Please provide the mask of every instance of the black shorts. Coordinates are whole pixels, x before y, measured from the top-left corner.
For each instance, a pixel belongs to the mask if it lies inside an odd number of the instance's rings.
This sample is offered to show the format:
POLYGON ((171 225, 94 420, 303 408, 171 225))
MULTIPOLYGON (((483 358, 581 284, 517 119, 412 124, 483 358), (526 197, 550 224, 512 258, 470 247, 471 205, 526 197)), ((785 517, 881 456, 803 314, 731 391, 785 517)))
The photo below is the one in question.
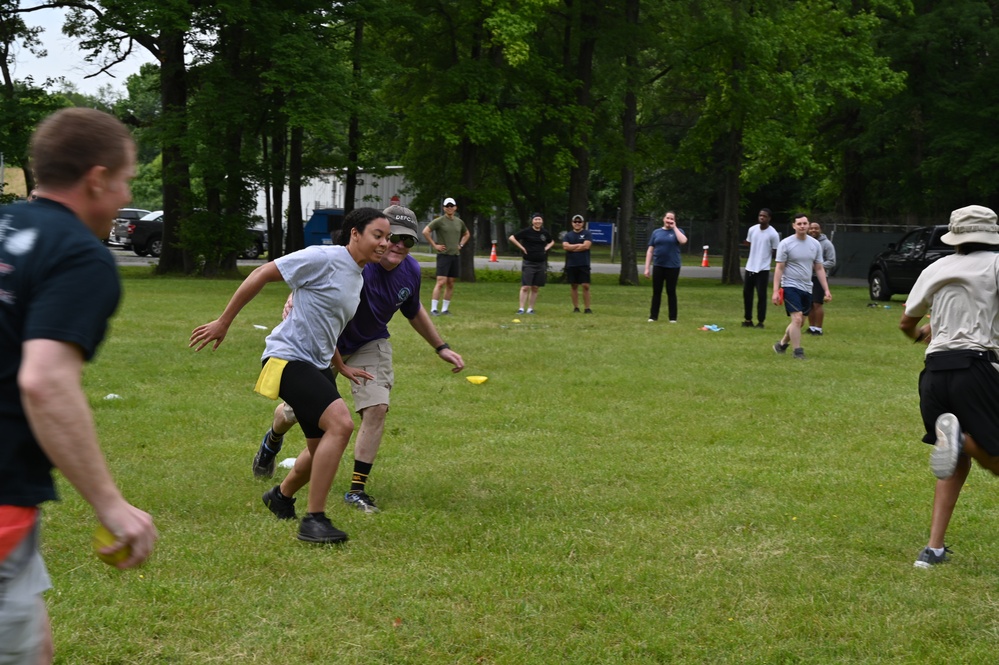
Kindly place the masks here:
POLYGON ((456 278, 460 277, 460 255, 438 254, 436 258, 436 277, 456 278))
POLYGON ((996 407, 999 402, 999 366, 986 358, 971 358, 963 368, 934 370, 932 355, 927 360, 927 367, 920 373, 919 382, 920 408, 925 430, 924 442, 933 444, 936 440, 935 421, 942 413, 952 413, 957 417, 963 431, 969 434, 990 455, 999 457, 999 411, 996 407))
POLYGON ((824 303, 825 291, 822 287, 817 277, 813 276, 812 281, 812 304, 822 305, 824 303))
POLYGON ((571 284, 589 284, 591 279, 591 266, 567 266, 564 271, 566 280, 571 284))
POLYGON ((279 391, 279 395, 294 411, 304 434, 308 438, 320 438, 324 432, 319 425, 320 417, 330 405, 341 398, 336 386, 334 373, 330 367, 321 370, 308 363, 300 361, 289 361, 282 372, 279 391))
POLYGON ((522 261, 522 286, 529 286, 542 287, 546 285, 547 275, 547 261, 530 261, 526 259, 522 261))

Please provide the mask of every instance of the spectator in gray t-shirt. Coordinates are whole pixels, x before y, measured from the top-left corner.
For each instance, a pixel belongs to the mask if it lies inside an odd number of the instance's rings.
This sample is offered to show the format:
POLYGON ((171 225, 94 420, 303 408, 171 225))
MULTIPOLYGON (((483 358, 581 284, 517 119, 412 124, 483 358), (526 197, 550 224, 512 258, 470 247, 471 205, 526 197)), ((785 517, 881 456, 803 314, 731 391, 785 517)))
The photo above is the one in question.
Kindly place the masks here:
MULTIPOLYGON (((818 281, 817 277, 813 275, 812 282, 812 308, 808 315, 808 335, 823 335, 824 309, 821 299, 823 294, 821 285, 818 281)), ((822 260, 827 279, 832 275, 836 265, 836 253, 833 244, 822 231, 821 225, 816 222, 810 222, 808 235, 818 241, 822 249, 822 260)))
POLYGON ((804 352, 800 345, 802 327, 805 317, 811 309, 812 299, 812 274, 813 270, 824 292, 824 301, 828 303, 832 299, 822 261, 822 250, 818 241, 808 236, 809 220, 805 214, 801 213, 795 215, 793 226, 795 234, 781 241, 777 249, 772 300, 774 305, 784 304, 786 312, 791 320, 782 338, 772 346, 777 354, 784 354, 789 346, 793 345, 795 359, 805 360, 804 352))

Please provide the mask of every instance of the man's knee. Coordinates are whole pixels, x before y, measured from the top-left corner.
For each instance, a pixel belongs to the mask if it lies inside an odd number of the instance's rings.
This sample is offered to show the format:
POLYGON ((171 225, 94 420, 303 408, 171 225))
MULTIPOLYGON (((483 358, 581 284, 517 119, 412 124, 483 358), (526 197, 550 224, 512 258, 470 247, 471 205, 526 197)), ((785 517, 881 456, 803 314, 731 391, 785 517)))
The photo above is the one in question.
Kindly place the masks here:
POLYGON ((334 431, 340 434, 345 434, 348 438, 354 429, 354 422, 343 400, 339 399, 327 407, 320 419, 320 426, 324 432, 334 431))
POLYGON ((388 410, 388 404, 378 404, 363 408, 360 412, 362 422, 369 425, 377 425, 384 422, 386 418, 388 410))

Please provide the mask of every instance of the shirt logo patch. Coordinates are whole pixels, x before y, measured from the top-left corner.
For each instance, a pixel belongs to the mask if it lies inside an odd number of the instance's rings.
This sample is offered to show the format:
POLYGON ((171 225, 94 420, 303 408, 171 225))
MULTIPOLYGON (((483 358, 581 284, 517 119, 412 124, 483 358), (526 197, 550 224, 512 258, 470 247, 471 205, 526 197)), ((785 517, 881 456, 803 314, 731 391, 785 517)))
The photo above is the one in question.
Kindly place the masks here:
POLYGON ((25 230, 15 231, 8 236, 5 243, 5 248, 12 254, 16 256, 22 255, 28 252, 33 248, 38 236, 38 229, 27 229, 25 230))
POLYGON ((412 292, 409 287, 401 287, 397 295, 397 304, 401 305, 403 303, 411 296, 412 292))

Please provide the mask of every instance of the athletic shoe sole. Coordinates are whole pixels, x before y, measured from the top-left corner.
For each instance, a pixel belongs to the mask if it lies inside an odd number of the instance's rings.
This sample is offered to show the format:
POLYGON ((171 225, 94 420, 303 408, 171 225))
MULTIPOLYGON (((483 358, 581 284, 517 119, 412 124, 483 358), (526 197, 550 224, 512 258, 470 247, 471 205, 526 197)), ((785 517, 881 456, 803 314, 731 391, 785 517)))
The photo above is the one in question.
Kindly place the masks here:
POLYGON ((937 478, 942 480, 948 478, 954 474, 962 448, 962 438, 960 424, 955 415, 948 413, 944 413, 939 416, 935 423, 936 441, 930 457, 930 464, 932 472, 937 478))
POLYGON ((367 514, 375 514, 380 512, 380 509, 373 503, 357 496, 348 491, 344 496, 344 500, 345 504, 367 514))

